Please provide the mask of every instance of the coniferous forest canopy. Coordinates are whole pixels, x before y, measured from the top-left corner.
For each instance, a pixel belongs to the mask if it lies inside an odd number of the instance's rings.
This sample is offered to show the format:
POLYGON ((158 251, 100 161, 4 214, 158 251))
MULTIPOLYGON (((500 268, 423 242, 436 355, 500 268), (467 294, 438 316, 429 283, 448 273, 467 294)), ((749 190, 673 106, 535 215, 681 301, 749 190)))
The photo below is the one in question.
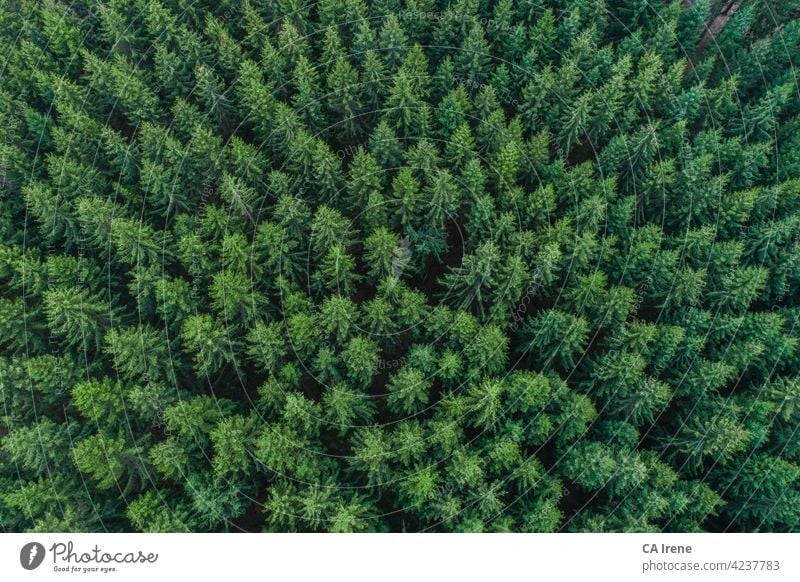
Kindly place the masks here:
POLYGON ((5 0, 0 15, 0 523, 2 531, 195 531, 446 532, 797 531, 800 527, 800 93, 795 67, 800 56, 800 1, 728 0, 242 0, 5 0))

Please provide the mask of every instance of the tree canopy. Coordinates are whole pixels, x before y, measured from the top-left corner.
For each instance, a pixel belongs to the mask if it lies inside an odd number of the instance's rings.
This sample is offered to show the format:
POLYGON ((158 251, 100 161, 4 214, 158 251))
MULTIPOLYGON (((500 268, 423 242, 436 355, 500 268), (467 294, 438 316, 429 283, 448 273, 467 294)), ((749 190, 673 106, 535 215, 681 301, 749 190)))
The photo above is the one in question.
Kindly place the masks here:
POLYGON ((17 0, 0 11, 0 525, 2 531, 230 531, 417 532, 798 531, 800 518, 800 95, 793 63, 800 51, 800 1, 727 3, 716 0, 328 0, 307 4, 248 0, 17 0))

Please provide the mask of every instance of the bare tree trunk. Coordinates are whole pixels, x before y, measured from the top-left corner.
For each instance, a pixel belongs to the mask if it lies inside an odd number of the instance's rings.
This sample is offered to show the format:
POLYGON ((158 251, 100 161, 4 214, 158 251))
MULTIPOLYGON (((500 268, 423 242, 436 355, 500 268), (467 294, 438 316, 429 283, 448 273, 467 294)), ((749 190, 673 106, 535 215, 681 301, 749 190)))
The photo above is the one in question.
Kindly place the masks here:
POLYGON ((722 9, 712 22, 707 27, 705 33, 697 46, 696 55, 700 54, 704 50, 706 46, 722 29, 725 25, 736 13, 742 4, 742 0, 730 0, 722 9))
MULTIPOLYGON (((723 28, 728 21, 734 16, 741 6, 743 0, 728 0, 726 4, 712 21, 707 25, 704 33, 696 48, 694 56, 689 59, 686 69, 687 73, 692 70, 697 59, 706 47, 723 28)), ((683 7, 690 9, 694 7, 695 0, 683 0, 683 7)))

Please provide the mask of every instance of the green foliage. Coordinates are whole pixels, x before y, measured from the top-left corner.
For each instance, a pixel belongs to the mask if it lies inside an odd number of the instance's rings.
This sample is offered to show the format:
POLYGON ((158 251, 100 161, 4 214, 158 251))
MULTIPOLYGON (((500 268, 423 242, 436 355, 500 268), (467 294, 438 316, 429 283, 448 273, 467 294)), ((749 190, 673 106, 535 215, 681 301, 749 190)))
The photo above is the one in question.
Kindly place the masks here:
POLYGON ((3 7, 0 32, 4 64, 0 108, 0 525, 6 531, 621 531, 798 531, 800 502, 800 100, 791 67, 800 45, 798 3, 738 3, 721 31, 712 26, 720 2, 444 0, 231 3, 94 0, 70 5, 19 0, 3 7))

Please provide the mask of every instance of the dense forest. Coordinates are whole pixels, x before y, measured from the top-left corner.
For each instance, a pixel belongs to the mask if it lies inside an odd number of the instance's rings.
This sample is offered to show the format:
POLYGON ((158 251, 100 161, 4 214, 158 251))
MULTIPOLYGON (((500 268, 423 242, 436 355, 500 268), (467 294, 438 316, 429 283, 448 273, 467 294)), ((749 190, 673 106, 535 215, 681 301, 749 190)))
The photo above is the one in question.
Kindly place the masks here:
POLYGON ((800 0, 174 0, 3 0, 0 21, 0 531, 536 532, 799 531, 800 518, 800 89, 793 65, 800 57, 800 0))

